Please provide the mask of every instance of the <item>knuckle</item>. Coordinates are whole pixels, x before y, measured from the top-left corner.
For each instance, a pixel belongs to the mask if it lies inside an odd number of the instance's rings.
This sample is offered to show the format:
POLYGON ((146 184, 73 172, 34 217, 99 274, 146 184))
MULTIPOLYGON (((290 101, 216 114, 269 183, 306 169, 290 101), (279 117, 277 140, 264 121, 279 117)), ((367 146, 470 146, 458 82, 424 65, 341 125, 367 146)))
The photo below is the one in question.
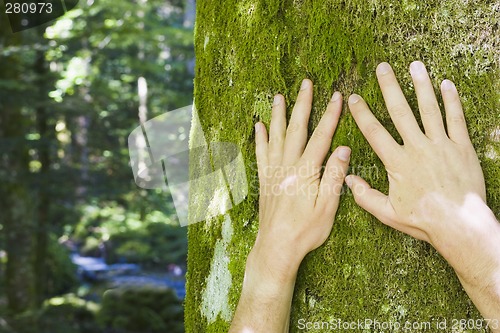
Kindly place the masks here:
POLYGON ((419 150, 424 150, 424 152, 429 153, 430 153, 429 149, 429 145, 433 144, 433 140, 439 145, 440 141, 438 140, 442 140, 445 138, 434 139, 432 140, 427 137, 427 136, 424 135, 417 139, 418 138, 416 138, 410 141, 410 145, 419 150))
POLYGON ((380 124, 376 123, 371 123, 366 126, 366 130, 365 130, 367 137, 372 137, 370 138, 377 136, 379 132, 380 134, 381 129, 382 129, 380 124))
POLYGON ((281 144, 284 140, 282 136, 280 135, 271 135, 270 137, 269 144, 281 144))
POLYGON ((317 127, 313 133, 313 138, 318 139, 323 139, 327 137, 327 134, 325 130, 319 127, 318 128, 317 127))
POLYGON ((465 123, 465 119, 463 115, 452 115, 447 117, 447 122, 450 124, 463 124, 465 123))
POLYGON ((287 130, 287 134, 294 133, 300 131, 303 127, 303 126, 296 122, 290 122, 288 127, 287 130))
POLYGON ((361 194, 360 196, 359 190, 356 186, 352 191, 351 189, 355 203, 359 205, 359 206, 363 206, 363 198, 361 194))
POLYGON ((344 178, 345 178, 345 174, 342 168, 338 166, 333 166, 328 169, 328 176, 334 180, 338 182, 343 182, 344 178))
POLYGON ((397 104, 389 106, 388 107, 388 111, 392 116, 402 118, 400 117, 405 117, 411 114, 411 110, 409 110, 407 106, 403 104, 397 104))
POLYGON ((435 116, 441 113, 440 112, 439 108, 436 105, 432 104, 425 104, 427 105, 422 105, 422 107, 420 109, 421 113, 426 116, 435 116))

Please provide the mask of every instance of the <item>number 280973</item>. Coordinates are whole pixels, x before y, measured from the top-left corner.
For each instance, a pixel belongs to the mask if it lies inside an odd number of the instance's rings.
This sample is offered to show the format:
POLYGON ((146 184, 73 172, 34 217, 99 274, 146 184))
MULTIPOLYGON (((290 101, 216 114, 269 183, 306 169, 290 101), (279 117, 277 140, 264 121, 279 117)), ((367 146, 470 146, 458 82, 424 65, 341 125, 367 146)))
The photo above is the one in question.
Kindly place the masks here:
POLYGON ((6 2, 6 14, 25 14, 32 13, 30 14, 41 13, 52 13, 53 8, 52 7, 52 3, 38 2, 39 3, 34 2, 28 3, 16 3, 6 2))

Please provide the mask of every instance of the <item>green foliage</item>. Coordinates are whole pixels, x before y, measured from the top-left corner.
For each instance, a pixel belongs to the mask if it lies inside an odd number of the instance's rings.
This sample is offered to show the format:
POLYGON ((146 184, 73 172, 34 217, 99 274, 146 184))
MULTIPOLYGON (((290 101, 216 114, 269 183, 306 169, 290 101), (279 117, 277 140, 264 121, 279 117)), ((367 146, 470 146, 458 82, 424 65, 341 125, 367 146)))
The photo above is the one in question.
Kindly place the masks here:
POLYGON ((84 256, 97 257, 101 256, 101 251, 100 247, 101 241, 98 239, 94 237, 90 236, 90 237, 85 238, 83 245, 80 249, 79 252, 81 256, 84 256))
POLYGON ((172 263, 183 264, 186 259, 187 248, 186 233, 186 229, 180 227, 168 225, 162 223, 154 222, 146 224, 137 230, 118 233, 111 236, 109 242, 109 247, 107 261, 111 263, 122 261, 124 259, 129 262, 139 263, 145 266, 154 267, 166 267, 167 264, 172 263))
POLYGON ((96 333, 102 331, 96 322, 96 315, 99 310, 99 306, 95 303, 84 300, 72 294, 65 295, 46 300, 39 314, 39 324, 42 332, 59 333, 96 333))
POLYGON ((103 255, 101 247, 105 246, 106 262, 113 263, 124 261, 141 264, 147 267, 165 267, 170 263, 184 264, 186 260, 187 246, 187 230, 176 225, 172 219, 160 211, 154 211, 145 215, 142 221, 138 213, 125 210, 124 207, 111 203, 98 206, 89 205, 82 208, 82 217, 80 221, 68 235, 81 244, 80 255, 97 256, 103 255))
POLYGON ((176 226, 176 222, 172 218, 171 213, 167 214, 163 211, 154 211, 146 213, 143 217, 135 209, 130 209, 111 200, 110 202, 102 202, 98 204, 90 204, 80 207, 81 215, 80 221, 70 229, 68 229, 68 235, 78 242, 86 242, 87 237, 92 237, 99 240, 107 240, 112 235, 132 231, 141 232, 149 223, 159 223, 176 226))
POLYGON ((114 252, 115 257, 125 259, 125 261, 135 263, 142 263, 147 261, 151 256, 150 254, 152 250, 150 246, 141 241, 137 240, 127 240, 116 248, 114 252))
POLYGON ((162 265, 170 263, 184 264, 186 262, 187 248, 187 229, 158 223, 152 223, 146 226, 146 230, 151 236, 149 239, 149 243, 152 250, 151 257, 152 262, 162 265))
POLYGON ((182 302, 178 300, 173 291, 165 288, 151 287, 143 287, 139 288, 122 288, 109 290, 103 295, 102 309, 99 314, 98 319, 101 324, 107 329, 113 329, 113 332, 143 333, 141 332, 162 333, 166 332, 173 333, 180 333, 184 332, 182 321, 183 321, 183 313, 182 302))
POLYGON ((46 296, 54 296, 69 292, 72 289, 78 284, 76 273, 76 267, 72 262, 69 255, 69 251, 57 241, 55 235, 50 235, 49 240, 47 259, 46 263, 47 267, 47 285, 46 296))
POLYGON ((32 310, 22 313, 14 315, 10 321, 11 327, 3 321, 0 325, 0 333, 32 333, 36 331, 47 333, 97 333, 103 331, 97 324, 96 315, 100 308, 96 303, 84 300, 72 294, 66 294, 61 296, 50 298, 44 301, 40 309, 32 310))
MULTIPOLYGON (((315 83, 314 101, 308 133, 316 126, 334 90, 339 90, 345 97, 354 91, 365 98, 376 116, 395 138, 401 142, 386 110, 375 76, 376 64, 386 60, 393 66, 411 106, 417 111, 417 103, 407 66, 414 60, 425 61, 436 90, 443 79, 448 78, 456 83, 461 96, 470 133, 484 170, 488 192, 488 203, 495 213, 500 212, 500 169, 497 131, 499 127, 498 28, 492 20, 496 6, 495 1, 430 0, 426 1, 371 0, 337 1, 333 0, 225 1, 197 1, 195 101, 206 140, 235 142, 241 148, 246 165, 250 192, 247 200, 229 211, 235 233, 226 248, 232 285, 227 302, 233 311, 239 299, 247 255, 256 237, 258 226, 258 182, 255 164, 254 125, 258 119, 269 125, 273 94, 280 93, 286 97, 289 117, 302 79, 309 78, 315 83)), ((430 245, 413 239, 383 225, 355 204, 347 190, 342 199, 331 236, 324 245, 306 257, 299 271, 293 303, 290 332, 297 332, 297 320, 304 317, 310 322, 340 319, 344 321, 371 318, 386 322, 423 321, 478 318, 479 314, 467 297, 453 271, 430 245)), ((221 237, 223 216, 189 226, 189 262, 186 307, 186 332, 226 332, 230 323, 220 318, 210 323, 199 309, 204 301, 207 277, 212 267, 221 267, 221 262, 214 262, 214 250, 221 237)), ((374 188, 387 192, 388 184, 383 166, 360 132, 349 113, 345 111, 341 118, 332 146, 347 145, 352 149, 351 172, 365 177, 374 188)))

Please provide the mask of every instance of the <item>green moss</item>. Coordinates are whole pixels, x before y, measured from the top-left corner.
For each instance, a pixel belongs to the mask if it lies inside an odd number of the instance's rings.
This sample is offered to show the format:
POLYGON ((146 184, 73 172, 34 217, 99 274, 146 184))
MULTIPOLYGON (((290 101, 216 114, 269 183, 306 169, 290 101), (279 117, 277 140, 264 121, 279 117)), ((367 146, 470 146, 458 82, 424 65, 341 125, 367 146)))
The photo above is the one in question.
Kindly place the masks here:
MULTIPOLYGON (((306 77, 312 79, 315 85, 313 109, 309 126, 311 131, 318 122, 333 91, 338 90, 346 96, 353 92, 361 94, 368 102, 376 116, 401 144, 400 138, 387 113, 375 76, 375 66, 382 61, 388 61, 394 68, 411 106, 416 110, 417 103, 408 70, 411 60, 422 60, 427 65, 436 90, 443 79, 448 78, 455 82, 460 92, 470 133, 483 167, 488 190, 488 203, 497 214, 500 210, 500 164, 498 160, 500 149, 498 130, 500 126, 498 64, 500 54, 498 29, 492 21, 498 6, 493 0, 362 1, 318 0, 229 0, 222 2, 207 0, 197 2, 196 43, 197 61, 195 87, 195 99, 206 141, 227 141, 236 143, 241 149, 246 166, 249 193, 246 200, 229 212, 233 227, 233 236, 225 245, 232 284, 227 300, 229 309, 234 310, 239 298, 246 257, 252 246, 258 229, 258 184, 255 163, 253 126, 258 119, 269 125, 271 100, 274 94, 281 92, 287 99, 289 117, 301 80, 306 77)), ((350 193, 346 192, 342 198, 332 235, 323 246, 306 257, 300 269, 294 297, 291 332, 297 332, 296 322, 301 317, 310 321, 347 320, 374 318, 380 321, 410 322, 479 318, 479 314, 464 292, 452 269, 429 245, 386 227, 355 204, 350 193)), ((220 216, 189 227, 188 281, 185 319, 187 332, 226 332, 230 321, 220 315, 209 324, 202 311, 203 296, 217 245, 223 239, 221 229, 224 217, 220 216)), ((351 172, 362 175, 376 188, 386 192, 388 188, 384 167, 367 143, 349 114, 344 112, 332 146, 349 145, 352 149, 351 172)))

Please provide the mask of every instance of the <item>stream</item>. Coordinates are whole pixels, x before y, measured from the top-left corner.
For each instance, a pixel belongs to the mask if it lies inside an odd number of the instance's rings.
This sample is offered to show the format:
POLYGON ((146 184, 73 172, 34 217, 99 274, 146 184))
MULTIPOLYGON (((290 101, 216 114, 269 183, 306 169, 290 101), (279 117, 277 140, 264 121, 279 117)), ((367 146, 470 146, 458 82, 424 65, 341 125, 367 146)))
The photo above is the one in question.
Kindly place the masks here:
POLYGON ((77 273, 79 278, 83 281, 92 283, 107 282, 110 288, 124 287, 143 286, 147 285, 161 287, 167 287, 174 290, 179 299, 184 299, 186 293, 185 288, 185 276, 183 271, 176 267, 171 272, 160 273, 143 271, 139 265, 131 263, 107 264, 103 258, 93 257, 87 257, 81 256, 74 252, 71 256, 72 261, 77 267, 77 273))

